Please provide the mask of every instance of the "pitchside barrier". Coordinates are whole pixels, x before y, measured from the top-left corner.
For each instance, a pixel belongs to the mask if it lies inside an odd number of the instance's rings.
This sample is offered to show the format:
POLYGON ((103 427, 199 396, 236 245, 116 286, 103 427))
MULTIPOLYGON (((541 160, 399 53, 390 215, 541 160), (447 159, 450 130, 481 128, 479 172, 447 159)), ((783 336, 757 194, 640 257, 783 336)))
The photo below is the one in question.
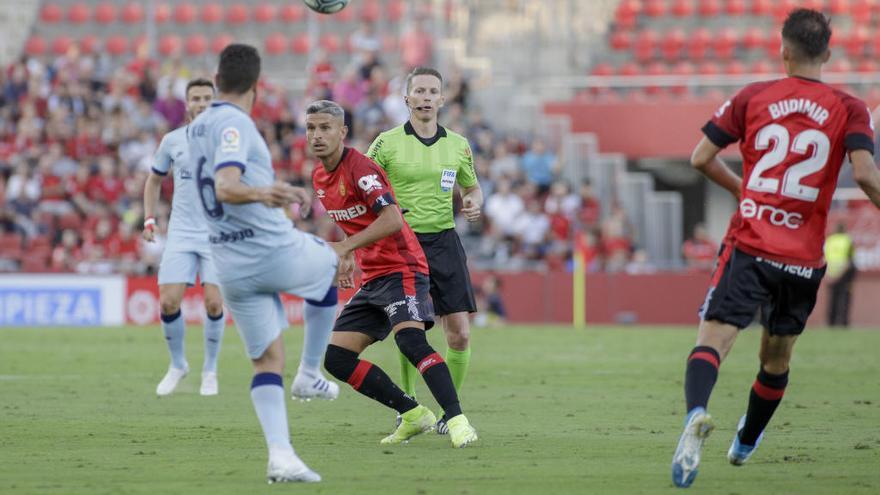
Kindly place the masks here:
MULTIPOLYGON (((128 278, 124 276, 87 276, 71 274, 0 274, 0 327, 61 326, 106 326, 159 324, 159 297, 155 277, 128 278)), ((702 272, 665 272, 641 275, 590 273, 585 276, 585 303, 582 307, 587 324, 611 324, 696 325, 698 309, 705 295, 709 274, 702 272)), ((495 274, 501 281, 501 294, 511 323, 532 324, 571 324, 573 316, 573 286, 571 273, 512 272, 495 274)), ((860 273, 853 288, 852 326, 880 328, 880 313, 875 310, 875 301, 880 300, 880 273, 860 273)), ((182 310, 189 323, 200 323, 204 316, 202 292, 199 286, 188 290, 182 304, 182 310)), ((294 325, 302 322, 303 300, 285 294, 283 301, 289 321, 294 325)), ((813 326, 823 326, 826 314, 825 288, 809 323, 813 326)), ((473 272, 475 287, 479 287, 487 272, 473 272)), ((353 295, 354 290, 340 292, 340 307, 353 295)))

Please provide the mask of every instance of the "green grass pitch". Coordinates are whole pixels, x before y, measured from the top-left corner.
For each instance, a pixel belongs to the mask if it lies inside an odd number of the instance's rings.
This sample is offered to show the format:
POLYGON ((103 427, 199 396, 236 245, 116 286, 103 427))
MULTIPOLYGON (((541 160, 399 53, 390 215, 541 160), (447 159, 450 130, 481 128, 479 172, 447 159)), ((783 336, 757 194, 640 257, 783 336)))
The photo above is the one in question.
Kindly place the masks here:
MULTIPOLYGON (((220 363, 220 396, 208 398, 198 396, 198 370, 201 364, 201 328, 189 327, 186 344, 192 372, 175 395, 159 400, 153 392, 168 363, 159 328, 104 329, 2 329, 0 337, 0 493, 43 494, 269 493, 380 494, 556 494, 565 493, 638 494, 677 493, 670 480, 669 463, 683 420, 682 380, 685 359, 696 337, 694 328, 595 328, 584 331, 550 327, 515 327, 474 331, 472 368, 463 393, 463 406, 482 437, 477 445, 461 450, 452 449, 446 436, 423 435, 407 445, 384 447, 377 443, 393 427, 393 413, 343 386, 339 401, 287 404, 296 451, 326 480, 310 486, 265 485, 265 447, 249 398, 250 367, 233 327, 228 328, 220 363)), ((710 406, 718 427, 706 446, 694 493, 743 494, 880 494, 880 331, 808 331, 797 345, 788 392, 753 460, 741 469, 728 465, 725 456, 736 421, 745 409, 748 391, 757 369, 758 330, 745 331, 722 369, 710 406)), ((398 374, 392 341, 376 344, 366 355, 396 378, 398 374)), ((297 364, 301 332, 294 328, 285 335, 289 358, 285 386, 297 364)), ((423 385, 419 397, 436 408, 423 385)), ((431 331, 431 339, 440 350, 440 331, 431 331)))

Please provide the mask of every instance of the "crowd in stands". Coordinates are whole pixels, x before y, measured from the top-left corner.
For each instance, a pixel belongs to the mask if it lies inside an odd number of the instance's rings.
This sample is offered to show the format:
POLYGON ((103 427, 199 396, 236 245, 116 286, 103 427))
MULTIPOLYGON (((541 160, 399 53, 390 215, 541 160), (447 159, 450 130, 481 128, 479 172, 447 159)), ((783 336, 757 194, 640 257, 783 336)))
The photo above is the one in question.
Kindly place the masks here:
MULTIPOLYGON (((185 123, 184 89, 189 78, 208 74, 191 74, 180 59, 153 60, 144 51, 120 68, 99 57, 83 55, 73 46, 67 54, 51 61, 24 57, 0 72, 0 241, 0 270, 148 273, 155 272, 163 250, 162 235, 155 244, 141 241, 143 188, 161 135, 185 123)), ((476 224, 458 223, 474 263, 507 268, 541 266, 563 270, 571 258, 576 234, 582 238, 590 270, 624 270, 640 256, 631 241, 631 230, 622 211, 602 212, 589 182, 573 185, 560 178, 559 156, 541 140, 505 133, 502 125, 488 121, 471 101, 471 84, 462 72, 452 69, 445 76, 446 105, 440 123, 470 138, 477 172, 486 197, 483 220, 476 224)), ((432 40, 418 22, 404 37, 399 67, 383 64, 380 40, 367 22, 352 35, 353 55, 348 66, 338 66, 325 56, 317 55, 305 94, 296 97, 270 81, 261 82, 252 115, 268 143, 278 178, 307 187, 315 162, 307 155, 301 112, 308 100, 332 97, 346 108, 351 130, 349 145, 364 151, 379 132, 404 122, 409 117, 402 95, 408 68, 432 63, 432 40)), ((298 226, 332 240, 339 232, 319 207, 304 221, 290 211, 298 226)), ((166 229, 173 181, 165 180, 158 218, 160 234, 166 229)))

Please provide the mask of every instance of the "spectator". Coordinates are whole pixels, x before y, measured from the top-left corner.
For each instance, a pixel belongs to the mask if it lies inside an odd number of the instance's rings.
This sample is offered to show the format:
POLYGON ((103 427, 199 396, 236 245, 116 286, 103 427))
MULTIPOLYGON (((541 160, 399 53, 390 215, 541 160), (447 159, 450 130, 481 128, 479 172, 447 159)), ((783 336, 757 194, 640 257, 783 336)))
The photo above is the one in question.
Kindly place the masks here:
POLYGON ((34 172, 31 166, 23 160, 19 160, 18 164, 14 167, 14 171, 7 182, 5 194, 5 199, 15 211, 23 215, 29 215, 36 205, 40 198, 41 194, 41 188, 40 179, 34 172))
POLYGON ((501 279, 494 274, 488 274, 478 288, 477 293, 478 306, 480 309, 475 318, 475 325, 479 327, 496 326, 501 326, 505 323, 507 316, 506 310, 501 291, 502 284, 501 279))
POLYGON ((533 140, 530 150, 523 155, 521 159, 521 164, 523 172, 528 179, 539 187, 541 194, 546 193, 555 178, 557 166, 557 159, 556 155, 547 149, 546 145, 542 139, 537 138, 533 140))
POLYGON ((553 215, 558 214, 570 220, 575 219, 582 203, 581 198, 571 192, 571 188, 568 182, 564 180, 557 180, 552 185, 548 196, 545 202, 545 211, 549 214, 553 215))
POLYGON ((520 164, 517 156, 509 152, 506 142, 501 141, 496 144, 493 151, 493 156, 490 167, 490 174, 492 179, 497 181, 503 178, 510 180, 519 180, 520 176, 520 164))
POLYGON ((682 250, 685 261, 688 267, 693 270, 705 271, 709 271, 713 268, 718 249, 718 245, 710 238, 706 229, 702 222, 694 226, 693 236, 684 242, 682 250))
POLYGON ((496 192, 487 199, 485 206, 485 213, 487 218, 491 223, 493 232, 502 236, 512 236, 514 233, 514 222, 524 211, 524 204, 522 199, 512 191, 510 180, 502 179, 496 183, 497 188, 496 192))
POLYGON ((527 204, 526 211, 515 218, 512 227, 512 231, 519 248, 517 254, 526 259, 535 260, 542 258, 545 253, 545 247, 549 238, 550 228, 550 220, 544 212, 540 203, 537 199, 532 199, 527 204))
POLYGON ((378 54, 382 48, 382 42, 375 31, 375 23, 369 20, 364 20, 356 31, 351 35, 350 44, 353 51, 357 54, 356 61, 360 63, 369 58, 378 54))
POLYGON ((432 36, 426 31, 424 26, 425 22, 423 19, 417 19, 412 28, 402 36, 400 45, 401 61, 408 70, 422 66, 431 66, 433 58, 433 43, 432 36))
MULTIPOLYGON (((170 85, 174 82, 170 80, 165 83, 169 85, 165 90, 164 95, 156 100, 153 106, 153 110, 163 118, 169 129, 174 129, 178 127, 183 123, 186 113, 186 106, 183 99, 178 98, 173 89, 170 85)), ((155 122, 152 113, 147 113, 145 109, 138 112, 140 113, 138 121, 143 121, 141 128, 148 127, 155 122)))
POLYGON ((579 190, 580 208, 579 206, 578 219, 582 226, 589 227, 597 225, 601 214, 600 204, 593 191, 592 185, 589 179, 584 179, 581 184, 579 190))

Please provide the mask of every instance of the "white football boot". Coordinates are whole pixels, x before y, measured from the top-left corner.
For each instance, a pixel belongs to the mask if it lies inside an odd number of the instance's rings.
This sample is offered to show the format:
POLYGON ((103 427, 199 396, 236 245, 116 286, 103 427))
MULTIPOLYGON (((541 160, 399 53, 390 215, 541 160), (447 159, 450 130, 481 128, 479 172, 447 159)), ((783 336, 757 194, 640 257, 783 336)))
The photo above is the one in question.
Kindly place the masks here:
POLYGON ((269 448, 269 460, 267 470, 267 480, 269 484, 289 482, 317 482, 321 481, 320 475, 313 471, 290 449, 269 448))
POLYGON ((172 393, 176 388, 182 379, 187 376, 189 371, 188 367, 181 369, 170 366, 167 372, 156 388, 156 394, 159 396, 166 396, 172 393))

